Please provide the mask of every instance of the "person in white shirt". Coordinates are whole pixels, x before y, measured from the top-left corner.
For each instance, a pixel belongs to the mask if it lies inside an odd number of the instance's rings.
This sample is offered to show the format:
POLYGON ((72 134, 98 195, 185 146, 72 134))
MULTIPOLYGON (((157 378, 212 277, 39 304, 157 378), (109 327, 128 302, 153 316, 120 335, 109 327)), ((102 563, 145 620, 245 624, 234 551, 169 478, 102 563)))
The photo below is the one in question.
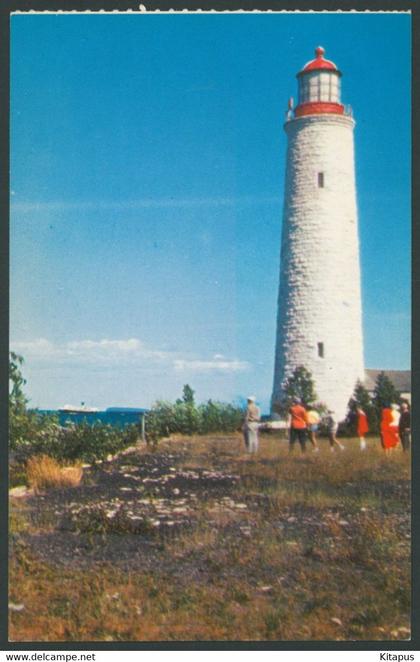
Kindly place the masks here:
POLYGON ((258 438, 258 432, 260 417, 261 416, 259 407, 255 403, 256 399, 254 395, 247 398, 247 406, 243 426, 243 431, 246 449, 250 453, 256 453, 258 450, 259 439, 258 438))

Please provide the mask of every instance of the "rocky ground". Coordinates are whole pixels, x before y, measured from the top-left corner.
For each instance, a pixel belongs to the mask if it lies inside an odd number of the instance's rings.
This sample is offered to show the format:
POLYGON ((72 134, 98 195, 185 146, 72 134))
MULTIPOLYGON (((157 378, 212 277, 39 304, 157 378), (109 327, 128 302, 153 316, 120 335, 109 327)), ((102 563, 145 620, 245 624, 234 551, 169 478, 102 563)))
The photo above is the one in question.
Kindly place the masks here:
MULTIPOLYGON (((108 462, 85 467, 81 484, 77 487, 35 494, 14 489, 10 511, 15 520, 11 535, 11 557, 24 558, 26 553, 51 568, 88 572, 93 568, 110 567, 122 572, 141 573, 137 576, 161 577, 159 581, 181 591, 200 586, 210 591, 233 585, 241 587, 238 594, 254 591, 276 605, 288 601, 296 607, 323 611, 323 603, 313 599, 315 587, 321 583, 333 602, 340 603, 342 591, 352 582, 357 586, 357 610, 365 610, 366 600, 359 593, 363 585, 374 605, 376 592, 387 579, 384 564, 390 552, 404 582, 409 582, 410 498, 405 457, 388 464, 375 449, 363 459, 354 451, 334 457, 325 450, 318 454, 288 456, 273 440, 263 441, 264 452, 254 459, 243 454, 240 437, 213 439, 163 442, 155 453, 142 447, 128 450, 108 462), (305 597, 300 596, 303 581, 305 597)), ((379 616, 363 616, 348 630, 358 638, 366 630, 363 618, 379 621, 372 636, 379 637, 381 620, 379 616)), ((407 609, 408 599, 396 574, 386 590, 396 599, 400 592, 407 609)), ((394 627, 392 638, 401 637, 407 629, 404 619, 401 632, 394 627)))
MULTIPOLYGON (((27 531, 19 535, 20 542, 29 545, 36 554, 50 563, 88 565, 95 561, 111 561, 119 565, 144 568, 151 563, 156 564, 162 541, 178 536, 184 530, 194 528, 202 517, 204 506, 210 519, 218 520, 223 512, 233 517, 249 508, 243 500, 232 496, 239 479, 238 475, 219 470, 181 468, 186 459, 186 451, 182 449, 145 454, 144 449, 131 449, 113 460, 94 466, 85 466, 81 486, 35 494, 30 490, 14 489, 11 496, 25 500, 25 509, 32 525, 27 531)), ((238 532, 248 533, 248 527, 241 526, 238 517, 238 532)))

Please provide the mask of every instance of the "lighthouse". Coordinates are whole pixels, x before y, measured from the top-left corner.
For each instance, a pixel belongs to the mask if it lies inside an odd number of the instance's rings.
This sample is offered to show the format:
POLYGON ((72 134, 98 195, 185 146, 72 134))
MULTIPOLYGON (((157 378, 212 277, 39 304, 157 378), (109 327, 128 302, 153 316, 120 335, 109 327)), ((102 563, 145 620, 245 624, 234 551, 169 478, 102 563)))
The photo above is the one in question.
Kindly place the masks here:
POLYGON ((324 58, 325 49, 318 47, 315 51, 316 58, 307 63, 298 74, 298 105, 294 108, 291 99, 284 126, 288 139, 280 264, 280 277, 272 411, 278 410, 283 398, 285 382, 297 367, 303 366, 312 373, 318 398, 335 412, 337 420, 343 419, 357 380, 364 380, 361 294, 354 147, 354 121, 351 110, 341 103, 341 73, 334 63, 324 58))

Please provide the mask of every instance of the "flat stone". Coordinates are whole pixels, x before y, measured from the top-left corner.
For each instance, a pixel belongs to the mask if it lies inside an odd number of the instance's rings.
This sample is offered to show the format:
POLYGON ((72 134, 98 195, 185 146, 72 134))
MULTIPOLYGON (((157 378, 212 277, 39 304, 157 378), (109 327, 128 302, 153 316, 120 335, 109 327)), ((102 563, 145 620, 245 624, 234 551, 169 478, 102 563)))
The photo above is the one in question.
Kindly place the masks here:
POLYGON ((22 498, 28 496, 34 495, 34 491, 26 486, 16 486, 18 487, 11 488, 9 491, 9 495, 14 498, 22 498))
POLYGON ((18 603, 11 603, 11 601, 8 605, 8 608, 10 611, 19 612, 25 609, 25 605, 21 603, 17 604, 18 603))

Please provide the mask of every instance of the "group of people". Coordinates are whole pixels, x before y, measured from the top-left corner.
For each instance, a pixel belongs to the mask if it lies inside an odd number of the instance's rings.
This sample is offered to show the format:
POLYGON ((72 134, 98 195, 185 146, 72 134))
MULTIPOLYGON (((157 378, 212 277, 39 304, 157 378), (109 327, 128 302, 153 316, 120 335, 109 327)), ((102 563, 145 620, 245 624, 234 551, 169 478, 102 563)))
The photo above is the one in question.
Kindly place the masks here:
MULTIPOLYGON (((316 409, 309 407, 305 407, 299 398, 295 398, 289 410, 288 424, 289 430, 289 449, 292 451, 297 440, 303 453, 306 449, 306 442, 308 439, 316 453, 320 450, 317 441, 317 433, 321 420, 320 415, 316 409)), ((322 419, 328 432, 328 439, 331 452, 334 452, 336 448, 344 451, 344 446, 338 441, 336 436, 338 424, 334 417, 334 412, 328 409, 327 416, 322 419)))
MULTIPOLYGON (((306 452, 306 442, 310 442, 314 452, 318 452, 317 432, 322 418, 314 407, 305 407, 300 398, 295 398, 289 410, 287 426, 289 430, 289 451, 293 450, 296 442, 298 442, 302 452, 306 452)), ((380 429, 382 447, 387 452, 401 443, 403 451, 408 451, 410 447, 411 419, 408 403, 404 403, 399 407, 396 403, 383 408, 380 429)), ((243 428, 246 449, 250 453, 256 453, 258 449, 258 431, 260 427, 261 414, 255 396, 248 396, 243 428)), ((330 451, 334 452, 337 448, 344 451, 344 447, 337 438, 338 423, 335 419, 333 410, 328 410, 326 416, 322 420, 327 429, 330 451)), ((356 411, 357 419, 357 432, 361 451, 365 450, 367 446, 365 436, 369 430, 367 415, 359 406, 356 411)))
POLYGON ((403 451, 407 452, 410 448, 411 426, 411 416, 408 404, 404 402, 400 407, 396 404, 391 404, 384 407, 382 411, 382 415, 380 427, 381 441, 383 449, 388 452, 395 448, 401 442, 403 451))

